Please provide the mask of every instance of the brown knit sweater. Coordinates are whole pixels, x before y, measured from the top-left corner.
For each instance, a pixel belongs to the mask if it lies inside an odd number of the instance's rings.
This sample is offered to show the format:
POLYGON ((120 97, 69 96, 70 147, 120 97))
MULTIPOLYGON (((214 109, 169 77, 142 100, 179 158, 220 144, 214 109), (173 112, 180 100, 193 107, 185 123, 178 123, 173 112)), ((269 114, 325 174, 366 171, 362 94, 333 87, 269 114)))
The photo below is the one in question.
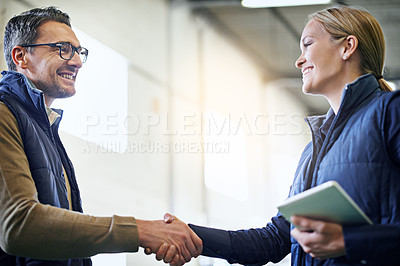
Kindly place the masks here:
POLYGON ((115 215, 111 217, 97 217, 42 204, 38 200, 35 184, 31 174, 28 161, 25 152, 17 121, 7 107, 0 101, 0 247, 9 254, 25 257, 48 260, 58 260, 70 258, 79 258, 88 257, 100 253, 125 252, 137 252, 139 243, 136 222, 134 217, 123 217, 115 215))

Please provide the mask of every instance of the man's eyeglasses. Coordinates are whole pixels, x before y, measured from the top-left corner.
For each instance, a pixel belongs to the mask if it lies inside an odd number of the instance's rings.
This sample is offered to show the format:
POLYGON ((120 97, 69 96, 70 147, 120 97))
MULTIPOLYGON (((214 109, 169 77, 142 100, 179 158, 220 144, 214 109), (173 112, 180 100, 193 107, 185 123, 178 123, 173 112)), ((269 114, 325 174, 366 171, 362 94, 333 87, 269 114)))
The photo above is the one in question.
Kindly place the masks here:
POLYGON ((43 46, 58 47, 59 49, 59 54, 62 59, 66 60, 70 60, 74 56, 75 52, 80 56, 82 63, 85 63, 87 59, 88 54, 88 50, 86 48, 82 47, 76 47, 71 44, 67 42, 63 42, 61 43, 55 43, 35 44, 24 44, 19 46, 24 47, 32 47, 43 46))

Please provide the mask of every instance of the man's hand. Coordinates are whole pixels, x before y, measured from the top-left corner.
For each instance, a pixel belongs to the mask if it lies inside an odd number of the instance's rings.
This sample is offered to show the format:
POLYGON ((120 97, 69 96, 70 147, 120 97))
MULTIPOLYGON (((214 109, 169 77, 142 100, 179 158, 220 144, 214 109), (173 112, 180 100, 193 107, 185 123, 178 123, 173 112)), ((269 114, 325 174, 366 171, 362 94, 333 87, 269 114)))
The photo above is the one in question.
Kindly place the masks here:
POLYGON ((163 260, 167 263, 171 263, 171 265, 182 265, 186 262, 190 261, 192 257, 197 257, 202 252, 202 241, 187 225, 178 219, 169 214, 165 216, 164 221, 149 221, 137 220, 139 235, 139 245, 145 248, 145 253, 150 254, 156 251, 156 260, 163 260))
MULTIPOLYGON (((172 245, 166 242, 157 249, 145 248, 145 254, 150 255, 153 251, 156 252, 156 260, 162 260, 166 263, 170 263, 171 266, 179 266, 183 265, 182 260, 176 253, 176 249, 175 245, 172 245)), ((194 253, 190 253, 192 257, 196 257, 201 254, 202 250, 202 242, 200 238, 184 223, 176 217, 168 213, 164 214, 164 223, 169 224, 178 224, 183 226, 189 229, 190 234, 190 238, 196 246, 196 250, 194 253)), ((188 262, 188 260, 185 261, 188 262)))
POLYGON ((305 217, 291 216, 291 222, 297 227, 291 231, 291 235, 295 238, 302 247, 305 252, 310 254, 313 258, 324 259, 345 255, 345 247, 342 226, 338 224, 304 218, 305 217))

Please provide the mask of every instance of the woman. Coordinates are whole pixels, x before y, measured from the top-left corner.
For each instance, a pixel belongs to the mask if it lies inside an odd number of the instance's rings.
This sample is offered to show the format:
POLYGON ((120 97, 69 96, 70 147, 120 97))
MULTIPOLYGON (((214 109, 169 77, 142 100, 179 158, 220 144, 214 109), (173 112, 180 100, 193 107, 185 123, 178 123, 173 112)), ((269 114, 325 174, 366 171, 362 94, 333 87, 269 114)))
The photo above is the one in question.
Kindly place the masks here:
MULTIPOLYGON (((329 180, 336 180, 347 192, 373 222, 373 225, 359 226, 349 226, 292 216, 290 224, 278 213, 266 227, 257 229, 228 231, 190 225, 203 241, 203 255, 227 259, 230 263, 253 264, 264 264, 270 261, 278 262, 291 252, 292 256, 292 265, 347 265, 358 264, 381 265, 400 265, 400 94, 391 90, 382 76, 385 50, 383 33, 376 19, 366 11, 344 6, 325 9, 310 15, 301 37, 300 44, 302 53, 296 62, 296 67, 302 70, 303 78, 303 92, 307 94, 317 94, 325 96, 332 107, 326 115, 306 118, 312 132, 312 140, 306 147, 301 157, 289 195, 292 196, 329 180)), ((169 262, 172 258, 163 246, 157 253, 157 258, 169 262)))

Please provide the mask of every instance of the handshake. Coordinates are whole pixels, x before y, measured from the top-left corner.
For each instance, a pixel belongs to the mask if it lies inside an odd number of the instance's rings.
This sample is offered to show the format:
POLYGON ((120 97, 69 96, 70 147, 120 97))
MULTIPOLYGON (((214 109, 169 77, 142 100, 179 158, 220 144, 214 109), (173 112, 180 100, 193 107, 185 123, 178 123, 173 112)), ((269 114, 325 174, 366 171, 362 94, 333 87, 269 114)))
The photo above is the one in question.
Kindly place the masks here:
POLYGON ((166 263, 169 263, 173 266, 180 266, 190 261, 192 257, 196 257, 201 254, 203 246, 202 241, 190 228, 189 226, 177 218, 168 213, 164 215, 164 220, 152 221, 136 220, 139 234, 139 245, 145 249, 145 253, 149 255, 155 252, 157 260, 162 260, 166 263))

